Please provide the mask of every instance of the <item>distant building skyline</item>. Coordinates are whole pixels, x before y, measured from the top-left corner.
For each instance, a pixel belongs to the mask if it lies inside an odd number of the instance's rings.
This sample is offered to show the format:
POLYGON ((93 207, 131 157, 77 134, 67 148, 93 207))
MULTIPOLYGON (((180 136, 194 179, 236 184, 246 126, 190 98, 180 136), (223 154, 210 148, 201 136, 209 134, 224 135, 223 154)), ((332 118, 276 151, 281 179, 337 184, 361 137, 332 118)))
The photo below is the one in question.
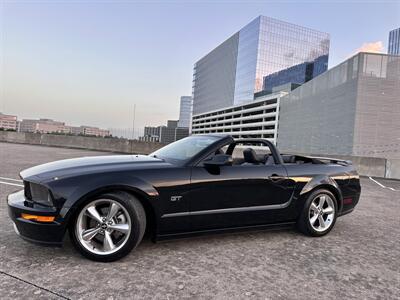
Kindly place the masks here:
POLYGON ((80 126, 76 126, 66 125, 65 122, 60 121, 56 121, 52 119, 45 118, 35 119, 26 119, 18 120, 18 117, 15 115, 8 115, 0 112, 0 129, 7 130, 12 130, 21 132, 42 133, 56 133, 77 135, 98 136, 104 137, 106 136, 110 136, 109 130, 98 128, 98 127, 82 125, 80 126))
POLYGON ((144 126, 144 135, 139 137, 140 142, 141 141, 154 142, 158 142, 162 143, 167 144, 171 143, 188 136, 189 134, 189 127, 178 127, 179 121, 177 120, 167 120, 167 126, 163 125, 159 126, 144 126))
POLYGON ((399 55, 400 55, 400 27, 395 29, 394 29, 389 32, 388 49, 388 54, 399 55))
POLYGON ((194 63, 257 15, 266 15, 274 18, 331 33, 329 65, 334 66, 348 57, 363 44, 381 42, 381 50, 387 52, 388 31, 399 26, 400 2, 358 3, 351 2, 331 3, 324 1, 308 3, 296 3, 292 1, 252 1, 229 3, 225 1, 203 2, 162 1, 157 3, 128 1, 27 1, 2 1, 0 29, 3 38, 0 44, 0 111, 28 118, 37 118, 44 116, 57 120, 63 120, 70 125, 87 124, 103 128, 114 128, 123 135, 132 126, 132 105, 137 103, 135 128, 142 128, 146 125, 162 124, 166 120, 176 118, 179 108, 179 95, 190 95, 194 63))
POLYGON ((91 136, 96 136, 103 137, 110 136, 109 130, 101 129, 97 127, 81 125, 82 126, 73 126, 67 125, 63 122, 57 121, 50 119, 24 119, 19 122, 19 131, 21 132, 44 133, 44 134, 55 133, 91 136))
POLYGON ((298 84, 302 84, 327 70, 329 54, 330 37, 328 33, 264 16, 258 16, 194 64, 193 81, 193 115, 231 106, 244 104, 254 101, 254 94, 262 91, 266 84, 266 88, 270 90, 276 86, 292 82, 298 84), (275 76, 273 80, 263 80, 267 77, 287 69, 287 73, 280 73, 279 77, 275 76))

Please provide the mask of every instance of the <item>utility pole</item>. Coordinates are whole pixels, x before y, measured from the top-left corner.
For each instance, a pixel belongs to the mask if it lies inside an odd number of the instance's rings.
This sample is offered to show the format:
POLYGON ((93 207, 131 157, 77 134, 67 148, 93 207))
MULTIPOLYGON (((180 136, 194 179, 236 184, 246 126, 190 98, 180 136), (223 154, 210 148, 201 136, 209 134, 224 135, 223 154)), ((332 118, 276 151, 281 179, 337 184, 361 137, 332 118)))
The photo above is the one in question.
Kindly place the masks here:
POLYGON ((133 107, 133 112, 132 127, 132 140, 134 140, 134 136, 135 122, 135 118, 136 104, 134 104, 133 107))

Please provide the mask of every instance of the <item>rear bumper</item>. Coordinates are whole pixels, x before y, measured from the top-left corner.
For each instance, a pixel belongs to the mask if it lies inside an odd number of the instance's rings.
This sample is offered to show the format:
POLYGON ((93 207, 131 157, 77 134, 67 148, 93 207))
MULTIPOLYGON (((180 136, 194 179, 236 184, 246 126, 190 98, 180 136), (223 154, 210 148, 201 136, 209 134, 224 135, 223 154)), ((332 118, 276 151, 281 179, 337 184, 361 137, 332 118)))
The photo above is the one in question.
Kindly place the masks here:
POLYGON ((14 225, 14 228, 17 234, 22 238, 30 242, 47 245, 61 246, 66 228, 64 219, 60 217, 57 211, 53 208, 48 208, 37 205, 31 206, 33 207, 28 206, 23 191, 21 191, 9 195, 7 199, 8 211, 10 217, 14 225), (43 216, 56 216, 55 220, 53 222, 45 223, 24 219, 21 217, 22 213, 43 216))

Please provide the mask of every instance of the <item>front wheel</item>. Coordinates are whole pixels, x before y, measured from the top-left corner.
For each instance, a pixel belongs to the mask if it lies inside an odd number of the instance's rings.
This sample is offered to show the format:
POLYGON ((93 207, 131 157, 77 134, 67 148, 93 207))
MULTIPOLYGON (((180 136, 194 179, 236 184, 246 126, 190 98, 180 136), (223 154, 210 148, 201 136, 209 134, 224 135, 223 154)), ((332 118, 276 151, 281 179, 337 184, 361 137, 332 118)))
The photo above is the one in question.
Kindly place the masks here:
POLYGON ((126 255, 139 244, 145 231, 146 223, 146 216, 142 205, 135 197, 128 193, 124 192, 117 192, 113 193, 105 194, 87 201, 80 208, 72 221, 72 225, 69 232, 73 243, 77 250, 86 257, 92 260, 105 262, 118 260, 126 255))
POLYGON ((300 231, 307 235, 316 236, 316 237, 326 235, 333 227, 336 221, 337 215, 337 202, 336 197, 329 191, 324 189, 316 190, 309 195, 306 201, 302 212, 298 220, 298 227, 300 231))

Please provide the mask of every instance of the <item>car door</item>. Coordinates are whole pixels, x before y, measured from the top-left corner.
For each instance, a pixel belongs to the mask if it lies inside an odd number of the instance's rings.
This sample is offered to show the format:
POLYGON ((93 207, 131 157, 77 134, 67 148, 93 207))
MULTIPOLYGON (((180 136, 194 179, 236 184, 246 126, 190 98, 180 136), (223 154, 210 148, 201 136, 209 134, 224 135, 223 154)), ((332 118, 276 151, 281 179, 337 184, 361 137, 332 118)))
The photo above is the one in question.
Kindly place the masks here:
POLYGON ((268 165, 262 164, 251 165, 253 164, 223 166, 219 167, 219 172, 213 172, 200 164, 192 168, 191 177, 191 189, 189 197, 189 203, 190 217, 193 230, 208 230, 231 227, 260 225, 278 221, 272 212, 277 209, 281 209, 285 207, 290 200, 293 190, 287 176, 286 170, 283 165, 279 164, 268 165))

